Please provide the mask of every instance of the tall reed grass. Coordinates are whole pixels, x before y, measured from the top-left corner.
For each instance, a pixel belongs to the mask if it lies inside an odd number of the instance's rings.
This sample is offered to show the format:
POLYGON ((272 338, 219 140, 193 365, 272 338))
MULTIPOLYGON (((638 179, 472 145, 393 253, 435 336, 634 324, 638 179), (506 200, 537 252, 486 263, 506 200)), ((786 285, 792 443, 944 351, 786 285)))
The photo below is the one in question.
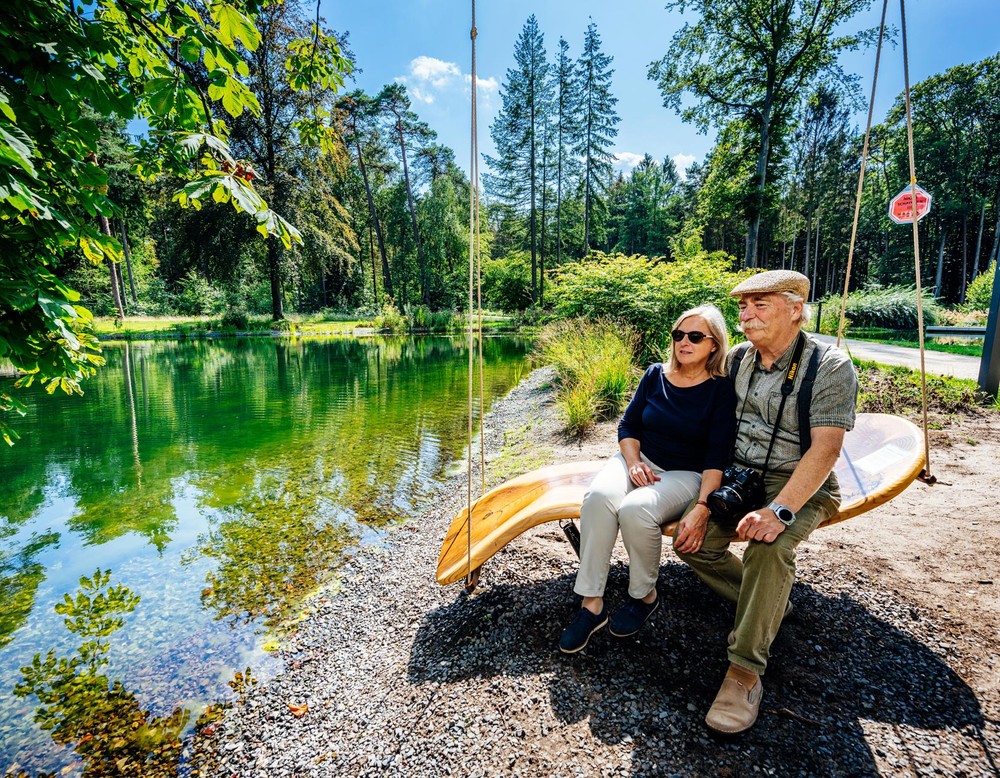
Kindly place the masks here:
POLYGON ((556 407, 568 433, 577 436, 583 435, 596 421, 611 418, 622 410, 629 400, 638 372, 635 361, 640 339, 634 328, 607 320, 569 319, 548 324, 540 333, 533 359, 538 364, 552 365, 557 374, 556 407))
MULTIPOLYGON (((848 295, 845 308, 845 315, 850 326, 857 328, 884 328, 902 330, 917 330, 917 299, 915 287, 891 286, 885 288, 857 290, 848 295)), ((839 325, 842 297, 834 295, 823 299, 823 313, 821 328, 823 332, 835 334, 839 325)), ((923 319, 925 325, 937 323, 940 307, 929 289, 922 288, 923 319)))

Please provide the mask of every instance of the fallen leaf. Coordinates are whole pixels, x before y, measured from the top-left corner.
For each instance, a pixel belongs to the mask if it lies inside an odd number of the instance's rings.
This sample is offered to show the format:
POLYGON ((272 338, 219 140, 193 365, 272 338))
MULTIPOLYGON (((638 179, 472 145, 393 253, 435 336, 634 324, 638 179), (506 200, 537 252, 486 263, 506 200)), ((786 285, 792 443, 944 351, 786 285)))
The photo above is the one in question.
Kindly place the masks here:
POLYGON ((308 704, 297 704, 289 703, 288 707, 291 713, 295 716, 301 718, 308 710, 308 704))

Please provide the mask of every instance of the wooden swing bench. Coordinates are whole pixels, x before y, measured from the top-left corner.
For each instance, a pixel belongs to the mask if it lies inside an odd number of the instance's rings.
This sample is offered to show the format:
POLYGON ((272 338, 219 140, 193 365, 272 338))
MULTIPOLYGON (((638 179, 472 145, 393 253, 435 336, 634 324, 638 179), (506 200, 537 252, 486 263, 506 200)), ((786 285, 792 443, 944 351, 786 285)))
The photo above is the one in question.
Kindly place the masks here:
MULTIPOLYGON (((579 518, 581 504, 592 480, 605 463, 601 461, 581 461, 547 466, 507 481, 484 495, 472 505, 471 547, 468 525, 469 509, 463 509, 455 517, 444 540, 436 575, 441 585, 458 582, 474 572, 471 582, 474 586, 480 567, 515 538, 531 528, 547 522, 579 518)), ((866 512, 898 495, 917 477, 925 463, 921 431, 916 425, 895 415, 858 413, 855 428, 847 434, 835 469, 841 486, 842 502, 839 512, 823 523, 821 527, 832 525, 866 512)), ((663 534, 672 536, 677 522, 671 522, 663 527, 663 534)))

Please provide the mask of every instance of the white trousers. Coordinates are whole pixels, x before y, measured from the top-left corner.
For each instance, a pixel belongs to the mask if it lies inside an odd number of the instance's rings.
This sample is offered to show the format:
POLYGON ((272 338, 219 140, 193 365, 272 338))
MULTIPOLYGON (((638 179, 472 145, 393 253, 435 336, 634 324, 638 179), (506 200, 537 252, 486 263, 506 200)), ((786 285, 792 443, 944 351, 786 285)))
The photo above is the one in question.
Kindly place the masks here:
POLYGON ((642 455, 642 459, 660 479, 651 485, 637 487, 630 481, 624 457, 618 452, 596 476, 581 505, 581 559, 574 590, 577 594, 587 597, 603 596, 607 579, 612 551, 619 531, 629 558, 629 595, 637 599, 647 596, 655 586, 658 575, 661 555, 662 525, 679 518, 689 503, 697 498, 701 484, 701 474, 693 471, 664 471, 642 455))

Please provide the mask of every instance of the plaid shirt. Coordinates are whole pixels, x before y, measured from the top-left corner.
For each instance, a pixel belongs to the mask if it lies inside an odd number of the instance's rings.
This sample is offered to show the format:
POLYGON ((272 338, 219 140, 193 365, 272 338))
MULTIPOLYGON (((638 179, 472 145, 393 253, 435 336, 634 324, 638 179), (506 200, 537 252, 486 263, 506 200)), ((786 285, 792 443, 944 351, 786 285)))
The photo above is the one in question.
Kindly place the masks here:
MULTIPOLYGON (((736 462, 763 469, 782 396, 781 389, 795 344, 794 340, 790 348, 774 362, 770 369, 762 368, 756 347, 751 346, 742 359, 735 383, 737 399, 737 418, 742 419, 737 433, 736 462)), ((849 357, 840 349, 830 346, 820 360, 814 384, 809 416, 812 427, 839 427, 849 431, 854 426, 858 384, 856 373, 849 357)), ((823 346, 806 334, 806 341, 792 392, 786 401, 768 466, 769 471, 791 473, 801 459, 799 434, 798 395, 800 386, 813 352, 823 346)), ((727 369, 732 363, 733 351, 727 357, 727 369)))

